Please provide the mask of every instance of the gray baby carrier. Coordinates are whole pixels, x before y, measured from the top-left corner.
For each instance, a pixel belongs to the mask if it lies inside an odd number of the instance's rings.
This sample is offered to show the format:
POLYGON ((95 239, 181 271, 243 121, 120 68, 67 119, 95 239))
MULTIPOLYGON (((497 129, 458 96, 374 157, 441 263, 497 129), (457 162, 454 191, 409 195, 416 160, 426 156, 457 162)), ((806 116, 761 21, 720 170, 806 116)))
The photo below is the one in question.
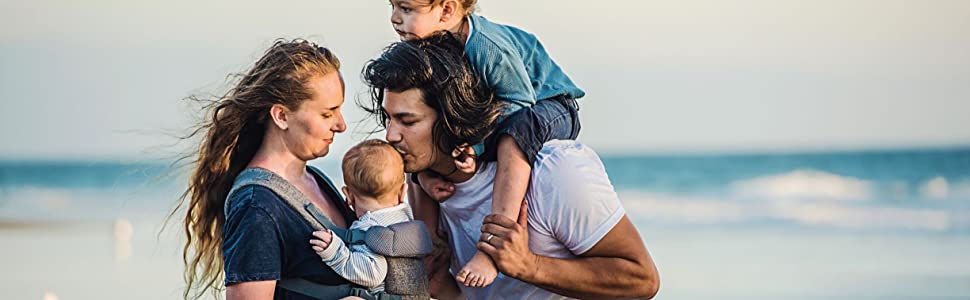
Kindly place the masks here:
MULTIPOLYGON (((384 292, 369 292, 366 288, 352 284, 336 285, 325 285, 298 278, 283 278, 276 283, 280 287, 304 295, 321 299, 336 299, 348 296, 357 296, 365 299, 382 300, 405 299, 429 299, 429 285, 422 258, 431 252, 432 248, 431 238, 423 222, 418 220, 385 226, 375 226, 365 230, 346 230, 337 227, 301 192, 284 179, 269 171, 261 168, 251 168, 243 171, 236 179, 227 199, 238 189, 250 185, 259 185, 270 189, 290 206, 316 231, 330 229, 348 245, 365 244, 374 252, 385 256, 388 268, 384 292)), ((321 171, 311 166, 307 167, 325 181, 333 191, 338 191, 333 183, 321 171)), ((231 205, 225 204, 227 210, 231 205)))

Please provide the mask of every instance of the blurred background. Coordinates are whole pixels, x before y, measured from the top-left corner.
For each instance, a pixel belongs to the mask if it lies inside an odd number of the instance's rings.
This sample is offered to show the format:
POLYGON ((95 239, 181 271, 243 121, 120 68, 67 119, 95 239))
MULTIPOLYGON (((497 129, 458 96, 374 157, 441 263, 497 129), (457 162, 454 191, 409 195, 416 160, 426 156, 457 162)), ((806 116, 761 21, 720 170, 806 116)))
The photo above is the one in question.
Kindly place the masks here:
MULTIPOLYGON (((660 269, 663 284, 657 299, 970 299, 970 73, 970 2, 962 0, 815 0, 544 1, 481 0, 479 14, 532 32, 588 96, 581 101, 583 128, 579 140, 598 151, 619 194, 660 269)), ((172 136, 185 133, 201 116, 186 96, 224 93, 230 73, 245 71, 276 38, 307 38, 333 49, 342 61, 347 87, 345 113, 351 130, 337 138, 329 156, 311 163, 338 175, 338 161, 347 148, 366 137, 374 125, 353 102, 364 95, 359 73, 364 63, 397 39, 389 23, 390 7, 386 1, 244 1, 202 0, 134 1, 0 0, 0 266, 0 289, 4 299, 178 299, 183 288, 181 213, 161 228, 185 186, 185 169, 170 169, 174 157, 189 147, 172 136)))

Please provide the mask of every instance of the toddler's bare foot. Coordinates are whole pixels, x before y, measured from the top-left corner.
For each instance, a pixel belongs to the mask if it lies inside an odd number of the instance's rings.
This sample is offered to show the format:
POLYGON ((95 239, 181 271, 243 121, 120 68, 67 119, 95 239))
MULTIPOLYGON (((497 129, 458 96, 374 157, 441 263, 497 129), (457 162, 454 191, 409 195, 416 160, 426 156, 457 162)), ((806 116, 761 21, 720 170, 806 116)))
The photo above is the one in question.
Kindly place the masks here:
POLYGON ((492 283, 497 276, 498 271, 494 263, 488 255, 478 250, 473 257, 461 270, 456 277, 456 279, 459 283, 469 287, 484 287, 492 283))

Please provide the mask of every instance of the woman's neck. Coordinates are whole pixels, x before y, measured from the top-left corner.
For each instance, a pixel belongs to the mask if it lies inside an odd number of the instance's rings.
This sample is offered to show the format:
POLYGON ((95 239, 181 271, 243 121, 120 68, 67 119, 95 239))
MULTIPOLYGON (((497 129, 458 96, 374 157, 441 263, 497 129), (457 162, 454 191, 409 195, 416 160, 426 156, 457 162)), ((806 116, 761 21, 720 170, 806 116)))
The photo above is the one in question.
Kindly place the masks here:
POLYGON ((271 171, 282 177, 292 183, 300 183, 307 177, 306 168, 307 161, 301 159, 297 157, 291 152, 286 149, 281 143, 267 136, 260 148, 256 153, 247 167, 260 167, 271 171))

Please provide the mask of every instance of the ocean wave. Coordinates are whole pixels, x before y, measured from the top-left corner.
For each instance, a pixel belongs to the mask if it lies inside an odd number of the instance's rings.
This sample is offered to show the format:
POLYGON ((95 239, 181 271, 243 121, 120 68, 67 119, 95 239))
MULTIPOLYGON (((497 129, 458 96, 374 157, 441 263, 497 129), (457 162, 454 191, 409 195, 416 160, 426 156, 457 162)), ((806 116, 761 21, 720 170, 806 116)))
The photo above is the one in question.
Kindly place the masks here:
POLYGON ((970 198, 970 180, 966 180, 953 182, 942 176, 937 176, 922 183, 919 189, 921 197, 932 199, 963 198, 970 198))
POLYGON ((873 193, 872 182, 852 177, 838 175, 810 169, 801 169, 778 175, 773 175, 738 181, 731 184, 731 189, 736 196, 750 198, 810 199, 855 200, 865 200, 871 198, 873 193))
POLYGON ((669 224, 700 225, 725 224, 757 224, 767 222, 778 222, 804 226, 859 230, 902 230, 937 231, 966 230, 970 229, 970 212, 963 210, 949 210, 938 208, 914 208, 862 205, 852 202, 817 201, 813 202, 802 202, 736 201, 727 199, 692 197, 636 192, 626 192, 619 194, 630 218, 643 222, 669 224))
POLYGON ((103 189, 99 188, 57 188, 35 187, 22 187, 0 189, 0 220, 6 219, 10 220, 61 219, 66 220, 113 217, 124 214, 152 214, 168 210, 173 207, 178 194, 173 190, 160 189, 126 188, 103 189))

